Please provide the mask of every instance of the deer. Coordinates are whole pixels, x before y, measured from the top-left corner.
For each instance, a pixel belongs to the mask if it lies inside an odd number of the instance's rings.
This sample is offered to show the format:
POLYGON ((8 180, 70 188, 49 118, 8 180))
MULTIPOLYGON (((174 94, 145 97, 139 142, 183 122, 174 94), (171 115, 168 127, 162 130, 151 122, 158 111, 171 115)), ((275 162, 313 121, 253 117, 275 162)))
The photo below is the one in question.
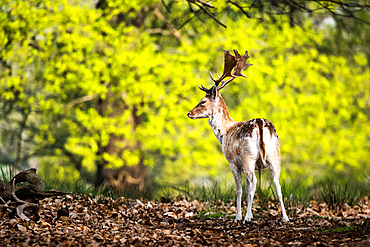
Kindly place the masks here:
POLYGON ((242 220, 241 204, 242 190, 242 171, 246 177, 247 211, 243 224, 251 221, 253 217, 252 210, 252 205, 257 183, 257 178, 255 174, 255 170, 260 170, 269 167, 272 174, 275 189, 280 204, 283 222, 288 222, 289 220, 285 210, 281 189, 279 181, 281 168, 280 146, 281 144, 274 125, 269 120, 260 118, 247 121, 236 122, 231 118, 226 105, 220 93, 223 88, 237 77, 247 77, 241 72, 253 64, 245 63, 249 57, 247 50, 244 56, 240 55, 237 50, 234 50, 235 56, 224 50, 224 67, 223 74, 216 80, 210 71, 210 77, 214 83, 212 87, 208 89, 202 85, 198 86, 200 90, 204 91, 206 94, 195 107, 186 115, 192 119, 197 119, 208 118, 208 121, 216 137, 221 144, 223 153, 230 166, 235 182, 237 205, 237 209, 235 222, 242 220))

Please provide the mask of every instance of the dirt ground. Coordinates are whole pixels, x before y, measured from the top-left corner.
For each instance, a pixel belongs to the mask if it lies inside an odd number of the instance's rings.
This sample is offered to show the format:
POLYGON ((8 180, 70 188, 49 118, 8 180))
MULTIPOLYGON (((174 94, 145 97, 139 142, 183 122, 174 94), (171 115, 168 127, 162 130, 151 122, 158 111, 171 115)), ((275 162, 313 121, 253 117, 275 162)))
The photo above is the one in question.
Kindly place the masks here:
POLYGON ((285 246, 289 245, 314 246, 370 246, 370 212, 369 201, 367 197, 358 205, 354 206, 343 205, 339 207, 329 206, 324 203, 320 204, 314 201, 305 207, 287 207, 290 222, 282 224, 279 207, 271 203, 262 207, 255 201, 253 206, 254 220, 244 226, 241 222, 234 223, 235 209, 234 202, 214 204, 203 203, 197 200, 189 201, 183 198, 178 198, 168 203, 120 198, 116 200, 109 198, 97 198, 93 199, 88 196, 68 195, 57 199, 50 198, 39 201, 39 208, 29 208, 24 211, 31 220, 25 221, 17 217, 14 205, 0 205, 0 246, 7 246, 155 246, 285 246))

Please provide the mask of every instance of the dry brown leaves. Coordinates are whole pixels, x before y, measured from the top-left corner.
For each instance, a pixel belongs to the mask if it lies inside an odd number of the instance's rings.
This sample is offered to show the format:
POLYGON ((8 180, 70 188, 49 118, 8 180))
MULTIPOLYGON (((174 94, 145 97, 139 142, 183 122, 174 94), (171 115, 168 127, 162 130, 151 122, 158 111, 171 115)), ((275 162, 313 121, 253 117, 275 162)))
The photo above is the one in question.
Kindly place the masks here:
POLYGON ((163 203, 151 201, 144 201, 121 198, 114 200, 110 198, 99 198, 93 199, 88 196, 68 195, 63 198, 42 200, 36 212, 26 211, 32 220, 27 222, 20 219, 5 205, 0 206, 0 246, 43 246, 47 245, 60 246, 94 246, 98 245, 119 246, 133 245, 138 246, 201 246, 206 245, 225 246, 308 245, 319 245, 326 246, 351 245, 369 246, 370 216, 369 198, 364 198, 360 205, 352 207, 345 205, 341 207, 330 207, 326 204, 314 202, 304 209, 299 207, 289 209, 290 223, 281 223, 279 208, 271 202, 265 209, 255 203, 253 207, 254 215, 254 221, 245 225, 241 223, 234 223, 235 209, 232 203, 227 204, 211 205, 194 200, 188 201, 182 198, 178 198, 170 203, 163 203))

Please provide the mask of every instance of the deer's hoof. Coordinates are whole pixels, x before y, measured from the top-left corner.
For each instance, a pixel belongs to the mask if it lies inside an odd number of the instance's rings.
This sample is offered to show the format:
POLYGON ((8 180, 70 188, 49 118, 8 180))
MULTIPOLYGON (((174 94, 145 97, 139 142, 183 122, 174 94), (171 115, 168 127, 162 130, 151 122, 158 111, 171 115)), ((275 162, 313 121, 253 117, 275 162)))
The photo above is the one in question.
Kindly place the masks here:
POLYGON ((237 222, 242 220, 242 216, 241 215, 237 215, 234 221, 236 224, 237 222))
POLYGON ((289 218, 287 217, 283 217, 283 221, 282 219, 283 223, 289 222, 289 218))
POLYGON ((251 221, 253 217, 253 215, 247 215, 244 220, 243 223, 244 224, 246 224, 246 222, 251 222, 251 221))

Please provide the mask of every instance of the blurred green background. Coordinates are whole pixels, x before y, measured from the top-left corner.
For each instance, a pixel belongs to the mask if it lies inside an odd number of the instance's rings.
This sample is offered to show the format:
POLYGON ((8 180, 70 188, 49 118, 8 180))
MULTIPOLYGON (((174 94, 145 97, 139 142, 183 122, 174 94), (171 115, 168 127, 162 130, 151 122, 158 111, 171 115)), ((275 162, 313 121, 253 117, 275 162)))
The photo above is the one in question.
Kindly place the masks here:
MULTIPOLYGON (((317 179, 330 175, 342 179, 370 180, 370 66, 370 15, 365 1, 357 1, 365 7, 354 10, 356 18, 333 15, 333 11, 345 15, 344 9, 335 5, 318 5, 314 2, 304 3, 306 7, 319 10, 312 12, 299 10, 296 5, 282 10, 270 1, 208 1, 215 9, 200 1, 145 1, 107 0, 95 1, 43 0, 21 1, 3 0, 0 5, 0 166, 14 172, 34 166, 45 176, 62 183, 86 183, 97 187, 106 186, 117 191, 137 191, 207 181, 233 181, 231 172, 219 144, 206 120, 191 120, 185 116, 205 94, 196 87, 201 84, 210 87, 209 71, 221 74, 223 66, 223 51, 236 49, 243 54, 247 49, 250 56, 248 63, 254 64, 243 73, 249 78, 238 78, 221 91, 233 119, 240 122, 254 118, 266 118, 274 123, 281 141, 282 171, 281 180, 290 181, 299 179, 309 185, 317 179), (261 5, 252 6, 253 2, 261 5)), ((264 177, 271 175, 265 170, 264 177)))

